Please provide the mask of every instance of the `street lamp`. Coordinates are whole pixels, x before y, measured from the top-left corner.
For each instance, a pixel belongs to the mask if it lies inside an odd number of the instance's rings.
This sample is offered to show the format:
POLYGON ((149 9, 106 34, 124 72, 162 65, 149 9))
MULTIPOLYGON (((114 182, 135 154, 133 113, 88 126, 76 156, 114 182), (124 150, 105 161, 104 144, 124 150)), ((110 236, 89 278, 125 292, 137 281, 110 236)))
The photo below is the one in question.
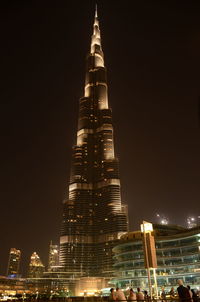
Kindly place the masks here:
POLYGON ((152 223, 151 223, 144 221, 143 222, 141 225, 141 231, 143 234, 143 244, 144 256, 144 260, 145 268, 147 269, 148 281, 150 296, 152 300, 152 293, 151 274, 151 269, 153 270, 154 284, 156 296, 158 297, 158 293, 156 275, 157 261, 155 245, 155 242, 153 234, 153 227, 152 223))

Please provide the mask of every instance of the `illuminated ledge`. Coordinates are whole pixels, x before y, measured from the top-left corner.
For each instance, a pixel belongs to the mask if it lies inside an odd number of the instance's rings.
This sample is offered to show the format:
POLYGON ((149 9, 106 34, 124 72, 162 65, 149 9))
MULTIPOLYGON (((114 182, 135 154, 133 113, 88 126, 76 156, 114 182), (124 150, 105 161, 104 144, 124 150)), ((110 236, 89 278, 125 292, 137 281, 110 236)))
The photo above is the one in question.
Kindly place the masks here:
POLYGON ((93 129, 89 129, 83 128, 85 129, 82 129, 77 132, 77 136, 79 136, 83 134, 90 134, 94 133, 94 130, 93 129))
MULTIPOLYGON (((84 134, 93 134, 95 131, 94 129, 82 128, 84 129, 79 129, 81 130, 77 131, 77 137, 84 134)), ((97 132, 100 132, 104 130, 113 130, 112 124, 103 124, 102 126, 96 129, 96 133, 97 132)))
POLYGON ((111 185, 116 185, 120 186, 120 180, 118 179, 109 179, 99 182, 92 184, 94 183, 74 183, 69 185, 69 191, 71 191, 79 189, 87 190, 91 190, 95 188, 100 188, 111 185))
POLYGON ((104 130, 113 130, 112 124, 103 124, 102 126, 96 129, 96 132, 100 132, 104 130))
MULTIPOLYGON (((71 243, 69 242, 78 243, 85 243, 90 244, 88 243, 93 243, 93 241, 94 241, 92 236, 75 235, 70 235, 72 236, 61 236, 60 239, 60 244, 71 243)), ((60 256, 61 258, 63 257, 61 256, 60 256)))
POLYGON ((94 86, 102 85, 108 87, 107 84, 108 83, 102 82, 98 82, 98 80, 95 84, 93 83, 89 83, 85 85, 85 89, 87 89, 94 86))
MULTIPOLYGON (((113 233, 105 234, 94 236, 75 235, 65 236, 61 236, 60 239, 60 244, 71 243, 83 243, 87 244, 96 243, 102 243, 106 242, 120 239, 121 235, 122 235, 126 232, 115 232, 113 233)), ((62 259, 62 256, 61 257, 62 259)))
POLYGON ((93 185, 91 182, 90 184, 84 183, 74 183, 70 185, 69 186, 69 191, 72 191, 78 189, 91 190, 93 189, 93 185))

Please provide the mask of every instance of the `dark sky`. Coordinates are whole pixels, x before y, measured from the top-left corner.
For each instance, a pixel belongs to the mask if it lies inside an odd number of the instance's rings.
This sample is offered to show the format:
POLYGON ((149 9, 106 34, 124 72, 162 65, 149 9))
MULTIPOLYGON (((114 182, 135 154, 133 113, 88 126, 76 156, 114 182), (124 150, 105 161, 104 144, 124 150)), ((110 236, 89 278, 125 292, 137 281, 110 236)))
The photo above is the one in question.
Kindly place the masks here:
MULTIPOLYGON (((187 215, 200 215, 200 130, 198 120, 198 101, 200 94, 200 5, 193 1, 167 1, 99 0, 98 3, 103 46, 108 73, 109 91, 109 100, 113 110, 116 148, 120 163, 123 200, 129 204, 130 229, 137 229, 142 219, 153 221, 157 212, 162 213, 168 217, 171 223, 184 224, 187 215)), ((1 215, 0 224, 1 235, 0 260, 0 273, 5 274, 10 246, 22 249, 23 265, 24 272, 32 251, 37 251, 46 265, 47 262, 48 246, 51 239, 58 244, 64 189, 69 177, 71 154, 71 147, 75 140, 79 99, 83 94, 85 59, 89 46, 93 20, 95 1, 91 0, 69 1, 65 0, 53 1, 34 1, 5 1, 0 13, 1 45, 1 120, 0 211, 1 215)))

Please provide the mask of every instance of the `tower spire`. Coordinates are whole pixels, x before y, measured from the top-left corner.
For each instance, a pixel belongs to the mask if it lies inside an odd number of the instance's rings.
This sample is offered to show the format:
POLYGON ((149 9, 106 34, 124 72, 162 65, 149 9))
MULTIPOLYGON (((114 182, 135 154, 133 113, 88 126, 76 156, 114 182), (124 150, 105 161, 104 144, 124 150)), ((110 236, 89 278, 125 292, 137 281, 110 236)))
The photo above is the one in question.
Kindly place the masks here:
POLYGON ((96 3, 95 10, 95 18, 98 18, 97 9, 97 5, 96 3))
POLYGON ((98 53, 100 50, 102 53, 101 43, 101 39, 99 25, 97 10, 97 5, 96 3, 95 12, 93 28, 93 34, 91 40, 91 53, 98 53))

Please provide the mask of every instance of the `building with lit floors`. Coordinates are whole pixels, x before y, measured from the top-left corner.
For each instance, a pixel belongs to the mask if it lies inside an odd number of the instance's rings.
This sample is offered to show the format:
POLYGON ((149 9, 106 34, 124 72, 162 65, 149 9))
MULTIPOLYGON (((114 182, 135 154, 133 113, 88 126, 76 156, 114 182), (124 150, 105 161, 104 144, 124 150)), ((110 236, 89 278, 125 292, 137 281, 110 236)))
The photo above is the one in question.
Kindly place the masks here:
POLYGON ((19 276, 19 272, 21 256, 21 251, 15 248, 11 248, 10 250, 8 263, 7 274, 8 277, 17 277, 19 276))
POLYGON ((119 170, 119 163, 114 150, 114 143, 112 119, 112 112, 108 100, 106 72, 106 68, 104 62, 104 55, 102 50, 99 23, 96 10, 94 21, 90 50, 86 62, 86 70, 84 95, 79 102, 79 115, 78 122, 77 141, 73 149, 71 172, 69 186, 67 186, 64 202, 64 206, 60 242, 60 265, 63 271, 68 273, 69 278, 73 279, 83 277, 100 277, 111 278, 113 273, 113 254, 112 249, 117 243, 121 235, 128 231, 127 206, 122 202, 121 197, 119 170))
POLYGON ((55 266, 56 268, 59 264, 59 249, 58 245, 56 245, 52 244, 52 241, 50 242, 49 251, 48 267, 48 271, 52 271, 55 266))
MULTIPOLYGON (((189 285, 193 288, 200 288, 200 226, 190 229, 180 227, 171 225, 154 225, 154 233, 158 267, 156 270, 158 287, 164 286, 169 289, 173 286, 177 288, 177 279, 183 279, 185 285, 189 285)), ((140 231, 128 233, 122 236, 119 244, 113 249, 115 256, 114 255, 115 262, 114 266, 115 270, 115 278, 111 281, 116 285, 118 285, 123 288, 130 286, 134 288, 140 287, 144 289, 148 290, 147 272, 144 266, 144 259, 142 239, 142 235, 140 231)), ((153 275, 152 277, 152 285, 153 283, 153 275)))
POLYGON ((31 256, 30 262, 29 265, 28 277, 31 278, 41 278, 43 275, 44 270, 45 272, 45 268, 40 258, 36 252, 34 252, 31 256))

